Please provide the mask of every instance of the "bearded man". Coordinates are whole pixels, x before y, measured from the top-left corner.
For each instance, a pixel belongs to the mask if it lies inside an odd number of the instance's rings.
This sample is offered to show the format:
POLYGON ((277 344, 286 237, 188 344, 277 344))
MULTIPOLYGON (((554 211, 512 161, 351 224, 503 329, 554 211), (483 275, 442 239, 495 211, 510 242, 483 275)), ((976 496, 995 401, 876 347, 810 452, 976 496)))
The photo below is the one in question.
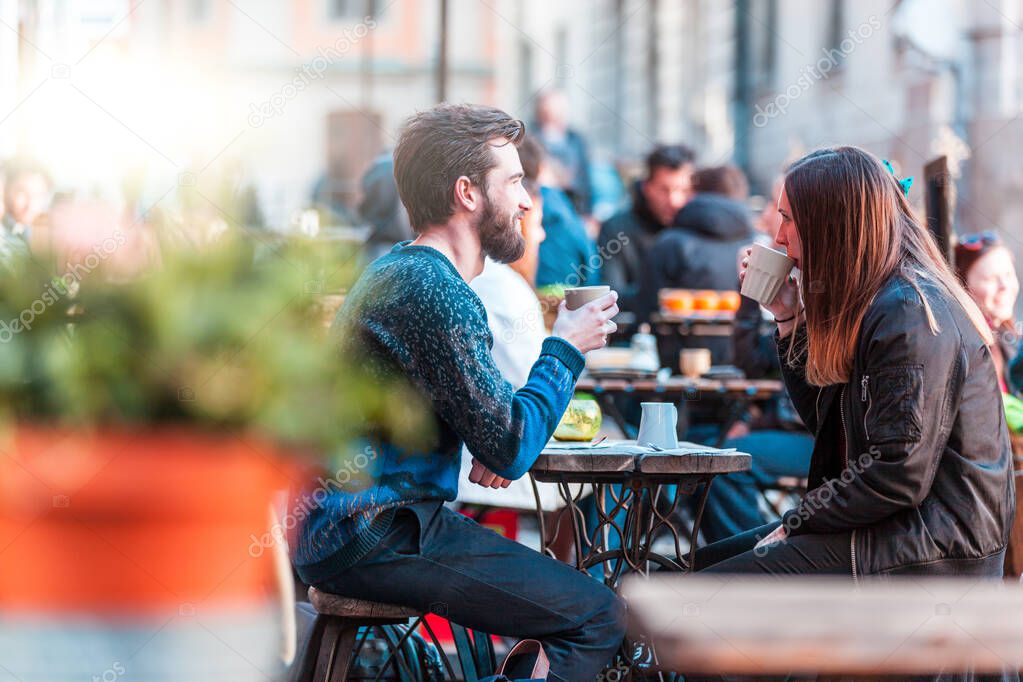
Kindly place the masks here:
MULTIPOLYGON (((296 545, 295 567, 306 582, 331 593, 441 613, 456 623, 492 634, 540 640, 551 662, 550 680, 593 680, 621 643, 625 628, 624 608, 616 596, 597 580, 482 527, 442 505, 456 498, 463 442, 474 459, 469 481, 497 488, 526 474, 550 438, 571 398, 587 351, 604 346, 618 309, 615 292, 574 311, 561 308, 551 336, 546 338, 524 386, 516 391, 494 365, 485 308, 467 283, 482 271, 486 257, 505 263, 519 259, 525 249, 520 220, 533 207, 525 187, 517 146, 524 136, 524 125, 498 109, 477 106, 442 105, 411 117, 394 151, 394 175, 416 239, 399 244, 370 265, 348 295, 333 327, 341 352, 353 354, 372 371, 405 379, 435 419, 431 443, 413 451, 377 438, 365 478, 335 487, 308 517, 296 545)), ((529 670, 508 671, 508 677, 529 677, 529 670)))

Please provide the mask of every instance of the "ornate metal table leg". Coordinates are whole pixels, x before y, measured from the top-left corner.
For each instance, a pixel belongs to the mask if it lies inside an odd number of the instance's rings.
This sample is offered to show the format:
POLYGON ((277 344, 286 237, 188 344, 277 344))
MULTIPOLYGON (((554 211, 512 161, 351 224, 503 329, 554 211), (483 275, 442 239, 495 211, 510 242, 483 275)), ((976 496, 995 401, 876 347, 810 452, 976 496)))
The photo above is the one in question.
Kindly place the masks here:
POLYGON ((700 527, 703 515, 708 498, 712 483, 715 477, 714 475, 708 475, 706 483, 698 501, 697 511, 693 525, 692 539, 688 564, 688 572, 696 572, 695 558, 700 527))

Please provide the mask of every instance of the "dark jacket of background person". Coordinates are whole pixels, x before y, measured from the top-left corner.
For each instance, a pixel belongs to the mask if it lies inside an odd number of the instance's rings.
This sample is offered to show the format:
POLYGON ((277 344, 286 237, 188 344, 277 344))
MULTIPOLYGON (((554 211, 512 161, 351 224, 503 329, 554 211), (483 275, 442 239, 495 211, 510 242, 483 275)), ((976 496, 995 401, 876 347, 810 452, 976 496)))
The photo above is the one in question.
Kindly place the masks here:
MULTIPOLYGON (((718 194, 700 193, 689 201, 678 214, 671 228, 662 232, 654 244, 651 261, 651 269, 658 289, 666 287, 700 289, 736 290, 738 281, 738 251, 753 240, 753 228, 748 208, 743 203, 718 194)), ((656 305, 656 290, 653 301, 656 305)))
POLYGON ((600 262, 594 245, 586 232, 585 225, 566 194, 557 188, 542 187, 543 213, 542 224, 547 236, 539 246, 539 261, 536 279, 537 288, 555 284, 570 286, 585 286, 599 283, 600 262))
POLYGON ((740 307, 736 314, 733 330, 733 339, 735 354, 734 364, 741 369, 747 378, 763 378, 780 375, 780 367, 774 333, 766 334, 764 328, 764 320, 759 302, 742 296, 740 307))
MULTIPOLYGON (((805 382, 805 326, 797 330, 794 367, 783 359, 782 372, 789 394, 815 439, 807 495, 784 518, 790 534, 850 532, 854 574, 916 573, 1001 575, 1003 551, 1007 543, 1015 508, 1010 444, 994 364, 984 341, 961 306, 940 286, 919 278, 915 283, 927 298, 940 332, 932 334, 919 293, 898 273, 884 285, 865 313, 848 383, 817 388, 805 382)), ((789 349, 789 338, 779 343, 781 354, 789 349)))
MULTIPOLYGON (((748 379, 780 378, 781 372, 778 352, 774 333, 775 325, 773 321, 766 321, 762 314, 760 304, 752 299, 742 296, 740 307, 736 314, 732 337, 734 357, 733 364, 741 370, 748 379)), ((783 392, 769 403, 766 410, 756 421, 754 428, 765 429, 806 430, 788 396, 783 392)))
POLYGON ((360 217, 372 227, 372 231, 366 242, 367 256, 370 261, 381 255, 389 252, 396 243, 414 239, 406 210, 401 202, 393 172, 393 159, 390 153, 377 157, 362 178, 363 198, 358 208, 360 217))
POLYGON ((1010 350, 1006 356, 1008 369, 1006 373, 1006 380, 1012 393, 1018 394, 1023 386, 1023 351, 1023 341, 1020 346, 1010 350))
POLYGON ((999 347, 1005 363, 1004 379, 1008 393, 1018 397, 1023 386, 1023 359, 1019 354, 1019 347, 1012 344, 1005 338, 1006 332, 995 331, 995 342, 999 347))
POLYGON ((600 254, 606 254, 602 270, 602 280, 620 295, 618 303, 620 310, 636 313, 638 304, 644 271, 649 267, 650 253, 658 235, 664 228, 651 212, 642 191, 642 181, 637 181, 634 186, 632 205, 608 219, 601 227, 598 243, 600 254))
MULTIPOLYGON (((663 231, 655 241, 651 251, 637 308, 637 316, 644 320, 657 310, 659 289, 666 288, 736 290, 738 285, 738 254, 741 248, 753 241, 753 229, 749 211, 743 203, 721 195, 701 193, 689 201, 678 214, 672 227, 663 231)), ((685 337, 684 346, 711 348, 714 364, 728 364, 733 361, 732 340, 728 337, 685 337)), ((677 344, 663 344, 662 361, 673 367, 677 364, 677 344)))

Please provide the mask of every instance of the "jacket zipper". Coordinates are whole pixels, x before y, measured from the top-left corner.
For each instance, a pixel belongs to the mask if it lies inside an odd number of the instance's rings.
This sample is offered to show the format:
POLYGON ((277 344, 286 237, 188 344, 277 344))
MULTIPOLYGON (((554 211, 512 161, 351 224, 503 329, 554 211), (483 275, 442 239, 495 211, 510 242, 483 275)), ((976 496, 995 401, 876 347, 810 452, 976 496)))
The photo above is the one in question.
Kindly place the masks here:
MULTIPOLYGON (((840 413, 843 444, 843 452, 845 468, 849 469, 849 447, 848 430, 846 424, 845 409, 844 400, 846 392, 846 386, 843 386, 840 397, 840 413)), ((850 541, 851 567, 854 584, 858 584, 857 562, 856 555, 855 539, 856 533, 855 528, 851 534, 850 541)))
POLYGON ((861 402, 867 403, 867 407, 864 413, 863 425, 866 438, 869 442, 870 439, 868 425, 868 421, 869 411, 872 406, 872 401, 869 394, 869 375, 864 375, 861 379, 861 402))

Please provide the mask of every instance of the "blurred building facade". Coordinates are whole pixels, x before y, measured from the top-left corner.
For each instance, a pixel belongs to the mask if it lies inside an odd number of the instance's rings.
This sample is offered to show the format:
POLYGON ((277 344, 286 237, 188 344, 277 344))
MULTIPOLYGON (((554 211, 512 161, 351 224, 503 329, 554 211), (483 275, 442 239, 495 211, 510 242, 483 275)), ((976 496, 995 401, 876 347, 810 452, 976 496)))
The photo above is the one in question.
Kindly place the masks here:
MULTIPOLYGON (((747 171, 756 190, 765 191, 788 162, 819 145, 854 143, 892 160, 901 173, 921 177, 923 163, 943 153, 950 157, 958 192, 957 231, 964 232, 998 227, 1023 257, 1023 167, 1017 160, 1023 139, 1023 0, 862 0, 736 0, 727 3, 708 0, 595 0, 565 13, 593 19, 565 22, 565 43, 586 45, 555 68, 561 77, 556 79, 571 95, 580 129, 589 134, 595 148, 615 157, 638 160, 654 142, 684 142, 698 149, 702 164, 736 162, 747 171)), ((546 12, 537 2, 536 14, 546 12)))
MULTIPOLYGON (((115 61, 157 64, 202 87, 192 90, 194 100, 171 103, 183 116, 169 123, 195 138, 208 137, 204 150, 172 152, 115 104, 94 95, 91 102, 122 122, 125 135, 134 135, 171 158, 177 174, 198 174, 211 158, 236 160, 247 168, 271 225, 282 225, 314 198, 351 207, 357 201, 360 176, 375 156, 394 145, 397 130, 408 115, 439 100, 437 70, 441 0, 91 0, 80 3, 61 0, 0 0, 0 19, 18 31, 0 31, 0 84, 18 86, 0 88, 0 106, 11 112, 10 130, 32 125, 31 106, 18 111, 19 100, 37 100, 34 87, 51 88, 56 68, 65 67, 83 96, 92 93, 76 78, 102 54, 115 61), (191 120, 183 114, 199 107, 207 114, 206 122, 191 120)), ((445 95, 451 101, 493 102, 496 98, 495 66, 499 16, 474 0, 450 2, 445 95)), ((0 156, 33 152, 29 134, 12 136, 0 156)), ((133 83, 122 83, 129 94, 133 83)))
POLYGON ((247 167, 270 225, 282 226, 315 196, 339 205, 355 205, 360 175, 374 156, 390 147, 406 116, 439 100, 440 9, 447 4, 446 99, 495 104, 531 122, 538 92, 557 87, 569 95, 573 126, 588 137, 595 158, 635 165, 654 142, 684 142, 698 149, 703 164, 736 161, 748 171, 755 189, 763 191, 788 160, 818 145, 842 142, 856 143, 893 160, 902 173, 919 175, 924 161, 944 152, 958 162, 959 231, 996 227, 1011 236, 1023 219, 1023 167, 1015 160, 1023 143, 1023 0, 571 0, 88 0, 0 0, 0 91, 0 158, 34 151, 51 136, 20 133, 60 106, 49 103, 48 94, 69 83, 80 109, 108 119, 112 136, 122 137, 170 179, 233 159, 247 167), (175 98, 164 93, 158 107, 177 138, 150 129, 137 101, 162 94, 164 72, 148 69, 152 63, 202 81, 201 96, 175 98), (112 97, 104 97, 88 78, 104 60, 136 66, 133 77, 106 84, 112 97), (202 138, 201 150, 175 149, 178 138, 202 138))

